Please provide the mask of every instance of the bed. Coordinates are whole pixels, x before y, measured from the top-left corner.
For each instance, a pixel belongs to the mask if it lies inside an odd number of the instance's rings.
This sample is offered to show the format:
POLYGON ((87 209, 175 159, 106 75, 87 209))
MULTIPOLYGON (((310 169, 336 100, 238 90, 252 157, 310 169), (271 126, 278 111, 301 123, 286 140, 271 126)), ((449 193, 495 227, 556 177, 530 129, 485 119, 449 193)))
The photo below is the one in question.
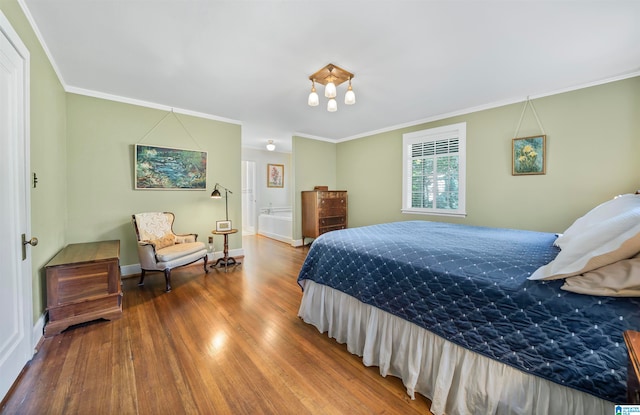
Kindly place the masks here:
MULTIPOLYGON (((431 411, 435 414, 613 414, 614 403, 626 403, 627 353, 623 338, 624 330, 640 329, 640 297, 640 283, 628 281, 624 290, 604 284, 610 295, 587 295, 569 284, 572 279, 603 278, 592 275, 610 264, 633 262, 633 274, 638 277, 640 245, 622 243, 625 252, 609 255, 606 262, 593 244, 616 245, 617 240, 585 242, 579 235, 594 239, 589 232, 601 218, 584 216, 559 238, 556 234, 520 230, 491 228, 423 221, 397 222, 336 231, 322 235, 314 241, 297 279, 304 292, 298 316, 341 343, 346 343, 349 352, 362 356, 365 366, 379 366, 381 375, 400 376, 411 397, 417 392, 432 400, 431 411), (590 252, 587 265, 562 273, 585 259, 565 256, 580 242, 590 252), (550 269, 562 260, 571 263, 569 267, 550 269)), ((633 242, 640 243, 640 198, 636 196, 631 205, 638 204, 637 215, 614 223, 626 236, 628 224, 632 222, 633 242)))

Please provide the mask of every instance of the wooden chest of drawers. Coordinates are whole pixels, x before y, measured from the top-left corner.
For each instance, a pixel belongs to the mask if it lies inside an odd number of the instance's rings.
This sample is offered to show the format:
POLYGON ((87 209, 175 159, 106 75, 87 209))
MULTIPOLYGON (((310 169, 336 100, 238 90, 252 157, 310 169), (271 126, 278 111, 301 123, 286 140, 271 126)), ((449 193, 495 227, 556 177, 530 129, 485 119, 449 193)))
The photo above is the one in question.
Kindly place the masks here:
POLYGON ((59 333, 69 326, 102 318, 110 320, 122 317, 122 295, 119 262, 119 240, 88 243, 70 244, 59 252, 46 266, 47 300, 47 308, 49 315, 49 320, 45 327, 44 334, 48 337, 59 333))
POLYGON ((346 191, 302 191, 302 235, 304 244, 305 238, 316 238, 320 235, 329 231, 347 228, 347 222, 348 204, 346 191))

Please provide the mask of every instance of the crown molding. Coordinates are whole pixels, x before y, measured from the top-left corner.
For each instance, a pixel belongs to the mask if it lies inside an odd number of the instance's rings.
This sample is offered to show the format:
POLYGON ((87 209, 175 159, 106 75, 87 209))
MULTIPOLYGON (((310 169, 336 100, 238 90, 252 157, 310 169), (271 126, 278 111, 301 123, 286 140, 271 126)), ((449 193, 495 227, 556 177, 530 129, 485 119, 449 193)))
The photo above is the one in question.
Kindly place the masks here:
POLYGON ((171 111, 176 113, 233 124, 242 125, 241 121, 236 120, 205 113, 178 108, 152 102, 125 97, 86 89, 68 86, 65 90, 66 92, 86 96, 124 103, 139 106, 167 111, 171 111))
POLYGON ((401 124, 391 126, 380 129, 362 133, 334 140, 335 143, 340 143, 379 134, 445 119, 500 107, 555 95, 596 86, 640 76, 640 71, 637 71, 629 73, 623 74, 617 76, 604 79, 549 92, 517 98, 513 98, 455 111, 401 124))
MULTIPOLYGON (((309 134, 299 132, 295 132, 291 135, 303 138, 311 139, 319 141, 323 141, 333 143, 337 143, 340 141, 337 139, 333 139, 325 137, 317 136, 309 134)), ((364 135, 365 136, 369 134, 364 135)))

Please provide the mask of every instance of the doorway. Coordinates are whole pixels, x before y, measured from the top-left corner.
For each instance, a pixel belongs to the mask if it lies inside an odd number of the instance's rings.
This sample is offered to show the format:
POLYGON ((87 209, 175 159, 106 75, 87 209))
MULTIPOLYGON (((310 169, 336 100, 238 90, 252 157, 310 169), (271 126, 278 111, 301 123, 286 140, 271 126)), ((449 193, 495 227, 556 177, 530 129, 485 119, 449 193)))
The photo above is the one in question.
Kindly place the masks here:
POLYGON ((255 193, 256 173, 256 163, 253 161, 242 161, 241 164, 242 196, 242 222, 243 224, 242 235, 252 235, 256 233, 256 197, 255 193))

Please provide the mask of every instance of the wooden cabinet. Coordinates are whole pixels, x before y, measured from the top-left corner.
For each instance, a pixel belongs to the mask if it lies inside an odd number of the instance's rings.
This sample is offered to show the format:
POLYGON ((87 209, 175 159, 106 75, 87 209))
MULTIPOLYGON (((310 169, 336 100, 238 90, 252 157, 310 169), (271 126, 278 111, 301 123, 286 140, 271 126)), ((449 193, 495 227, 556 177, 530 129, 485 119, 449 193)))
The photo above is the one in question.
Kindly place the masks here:
POLYGON ((347 228, 347 214, 348 212, 347 191, 302 191, 302 229, 303 245, 305 238, 316 238, 320 235, 329 231, 347 228))
POLYGON ((45 327, 44 333, 46 337, 58 334, 69 326, 102 318, 110 320, 122 317, 122 296, 119 261, 119 240, 89 243, 71 244, 64 248, 46 265, 47 305, 49 320, 45 327))
POLYGON ((624 340, 628 350, 627 393, 627 399, 629 404, 636 404, 640 403, 640 332, 628 330, 623 333, 624 340))

